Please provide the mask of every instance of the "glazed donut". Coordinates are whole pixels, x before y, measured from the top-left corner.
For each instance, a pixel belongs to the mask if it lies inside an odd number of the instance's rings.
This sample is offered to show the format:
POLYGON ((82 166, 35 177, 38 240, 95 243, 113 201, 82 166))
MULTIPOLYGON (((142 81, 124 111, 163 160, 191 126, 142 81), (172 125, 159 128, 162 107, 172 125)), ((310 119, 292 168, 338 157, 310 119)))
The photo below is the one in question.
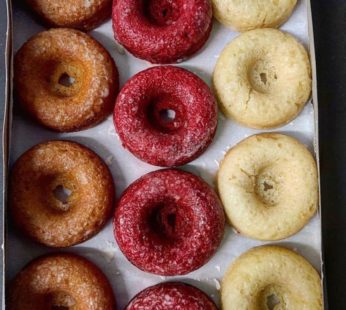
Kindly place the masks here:
POLYGON ((313 157, 306 147, 295 139, 285 135, 273 133, 266 133, 252 136, 242 141, 230 150, 228 152, 222 162, 218 174, 218 189, 229 221, 237 231, 249 237, 262 240, 277 240, 286 238, 294 234, 304 227, 304 226, 316 212, 318 204, 318 183, 316 163, 313 157))
POLYGON ((206 149, 213 139, 217 125, 217 104, 209 88, 200 78, 186 70, 177 67, 163 66, 148 69, 137 74, 128 81, 120 92, 115 105, 114 116, 115 127, 124 147, 140 159, 153 165, 166 167, 182 165, 195 159, 206 149))
POLYGON ((91 30, 99 25, 111 17, 112 0, 62 0, 58 1, 54 0, 25 0, 30 8, 42 21, 50 27, 61 27, 74 28, 86 31, 91 30))
POLYGON ((231 0, 212 0, 214 16, 223 24, 239 31, 246 31, 258 28, 276 28, 285 22, 290 17, 297 2, 297 0, 278 0, 274 1, 270 0, 249 0, 245 1, 231 0))
POLYGON ((109 218, 112 212, 115 194, 112 177, 107 167, 96 154, 82 145, 68 141, 50 141, 35 146, 26 152, 17 160, 12 169, 10 187, 10 210, 15 223, 24 233, 38 242, 51 247, 67 247, 85 241, 99 232, 109 218))
POLYGON ((110 285, 106 277, 95 265, 84 258, 76 255, 64 253, 65 254, 52 254, 35 259, 18 274, 13 281, 8 292, 7 305, 10 310, 28 310, 67 309, 75 309, 92 310, 96 309, 109 310, 115 309, 115 299, 110 285))
POLYGON ((290 35, 274 29, 257 29, 242 34, 234 40, 223 50, 215 68, 213 79, 214 86, 221 108, 226 116, 246 126, 254 128, 273 128, 287 123, 297 116, 309 98, 311 91, 311 69, 308 54, 302 45, 290 35))
POLYGON ((147 1, 127 0, 115 0, 113 6, 113 11, 112 16, 115 38, 130 52, 135 56, 153 63, 173 63, 182 61, 197 52, 205 43, 209 37, 212 27, 212 7, 209 0, 178 0, 174 1, 168 0, 151 0, 147 1))
POLYGON ((85 33, 76 30, 66 29, 53 29, 37 34, 22 46, 15 58, 15 67, 14 76, 16 93, 24 109, 36 120, 43 125, 56 131, 76 131, 93 126, 100 122, 111 113, 118 89, 118 73, 113 60, 106 50, 96 41, 85 33))
POLYGON ((245 309, 257 310, 268 309, 293 309, 316 310, 322 310, 322 295, 321 280, 317 272, 306 259, 292 251, 282 247, 276 246, 261 246, 250 250, 235 260, 226 273, 222 281, 221 290, 222 310, 245 309))
POLYGON ((179 282, 165 282, 150 287, 142 291, 133 298, 127 306, 125 310, 177 310, 175 309, 184 310, 217 310, 217 308, 211 299, 202 291, 193 286, 179 282))
POLYGON ((114 232, 116 240, 121 250, 130 262, 141 270, 156 274, 169 276, 186 274, 197 269, 206 263, 214 253, 222 240, 225 221, 222 207, 216 194, 205 182, 193 174, 173 169, 167 169, 148 173, 130 185, 123 194, 116 208, 114 219, 114 232))

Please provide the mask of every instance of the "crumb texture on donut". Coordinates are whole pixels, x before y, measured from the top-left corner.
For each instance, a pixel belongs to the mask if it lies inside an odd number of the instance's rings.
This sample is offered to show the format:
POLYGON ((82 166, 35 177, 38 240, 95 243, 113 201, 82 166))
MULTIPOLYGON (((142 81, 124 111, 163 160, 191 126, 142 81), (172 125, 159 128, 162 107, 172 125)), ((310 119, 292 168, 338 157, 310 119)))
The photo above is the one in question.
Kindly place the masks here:
POLYGON ((269 133, 251 136, 229 150, 222 162, 218 174, 218 185, 219 193, 225 209, 228 220, 240 233, 252 238, 264 240, 276 240, 286 238, 302 229, 311 217, 315 214, 318 204, 318 184, 316 163, 312 155, 305 146, 293 138, 282 134, 269 133))
POLYGON ((319 274, 306 259, 292 251, 283 247, 273 246, 261 246, 250 250, 235 260, 226 273, 222 282, 221 289, 222 309, 227 310, 249 309, 256 310, 289 309, 312 310, 322 310, 322 293, 321 280, 319 274))
POLYGON ((290 17, 297 2, 297 0, 248 0, 244 1, 234 0, 212 0, 214 16, 223 24, 239 31, 246 31, 258 28, 275 28, 281 25, 290 17))
POLYGON ((96 125, 112 112, 115 100, 118 89, 118 73, 114 62, 108 52, 95 40, 86 34, 77 30, 67 29, 52 29, 37 34, 24 44, 15 56, 14 79, 17 98, 29 115, 44 126, 57 131, 76 131, 96 125))
POLYGON ((202 291, 193 286, 180 282, 165 282, 150 287, 142 291, 135 296, 126 307, 126 310, 177 310, 175 309, 184 310, 217 310, 217 308, 211 299, 202 291))
POLYGON ((123 194, 116 208, 114 219, 114 235, 121 250, 130 262, 142 270, 156 274, 169 276, 186 274, 201 267, 213 256, 223 237, 225 221, 224 214, 221 204, 215 192, 203 181, 195 175, 180 170, 168 169, 148 173, 130 185, 123 194))
POLYGON ((8 309, 13 310, 39 310, 56 309, 111 310, 115 309, 115 299, 110 285, 104 274, 93 264, 87 260, 79 256, 70 254, 53 254, 41 257, 33 261, 18 274, 12 282, 8 291, 7 302, 8 309))
POLYGON ((67 141, 51 141, 35 146, 23 154, 15 163, 11 173, 10 192, 10 211, 16 226, 33 239, 48 246, 55 247, 67 247, 81 242, 92 237, 102 228, 111 215, 115 195, 112 177, 107 167, 95 153, 80 144, 67 141))
POLYGON ((37 0, 25 0, 28 5, 43 21, 45 23, 51 27, 59 27, 74 28, 86 31, 95 28, 107 19, 111 17, 111 12, 112 0, 37 0))
POLYGON ((309 98, 311 91, 311 70, 309 58, 305 49, 293 36, 275 29, 257 29, 242 34, 232 41, 222 52, 217 62, 213 76, 214 88, 222 110, 226 116, 246 126, 259 129, 276 127, 286 124, 297 116, 309 98))

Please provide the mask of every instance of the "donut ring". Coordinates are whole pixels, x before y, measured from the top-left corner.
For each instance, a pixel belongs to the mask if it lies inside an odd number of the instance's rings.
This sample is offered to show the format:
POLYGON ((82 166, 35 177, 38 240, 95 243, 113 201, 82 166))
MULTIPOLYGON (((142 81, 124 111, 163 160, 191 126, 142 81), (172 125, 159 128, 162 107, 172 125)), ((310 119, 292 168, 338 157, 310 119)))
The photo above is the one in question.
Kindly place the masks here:
POLYGON ((147 288, 136 295, 127 306, 125 310, 177 310, 175 309, 184 310, 217 310, 217 308, 213 301, 202 291, 195 287, 181 282, 165 282, 147 288))
POLYGON ((190 1, 178 0, 174 1, 168 0, 152 0, 148 1, 126 0, 115 0, 113 6, 112 18, 115 37, 130 53, 139 58, 144 59, 152 63, 173 63, 182 61, 197 52, 205 43, 209 37, 212 27, 212 7, 210 1, 206 0, 188 0, 190 1))
POLYGON ((222 310, 241 309, 261 310, 264 309, 289 309, 322 310, 322 295, 321 280, 317 272, 306 259, 292 251, 282 247, 276 246, 262 246, 254 248, 243 254, 230 266, 223 279, 221 287, 222 310))
POLYGON ((289 237, 302 229, 315 213, 318 205, 318 183, 316 163, 313 157, 306 147, 293 138, 282 134, 268 133, 252 136, 242 141, 230 150, 222 161, 218 175, 218 186, 220 197, 223 203, 229 222, 241 233, 249 237, 262 240, 277 240, 289 237))
POLYGON ((115 299, 110 285, 104 274, 95 265, 84 258, 73 254, 52 254, 35 259, 16 276, 8 291, 8 301, 7 305, 10 310, 22 310, 71 309, 76 309, 91 310, 96 309, 111 310, 115 309, 115 299))
POLYGON ((263 129, 277 127, 289 122, 297 116, 309 98, 311 91, 311 69, 308 54, 302 45, 290 35, 274 29, 257 29, 242 34, 230 43, 223 51, 217 62, 213 77, 214 86, 221 108, 226 116, 248 127, 263 129))
POLYGON ((31 9, 44 23, 50 27, 59 27, 74 28, 86 31, 92 30, 105 21, 111 16, 112 0, 65 0, 61 1, 51 0, 25 0, 28 5, 31 9))
POLYGON ((206 263, 215 252, 221 241, 223 236, 225 220, 222 207, 216 194, 205 182, 193 174, 173 169, 167 169, 148 173, 130 185, 123 194, 116 208, 114 219, 114 235, 121 250, 130 262, 141 270, 156 274, 169 276, 186 274, 197 269, 206 263))
POLYGON ((288 20, 291 15, 298 0, 277 0, 279 1, 263 0, 260 1, 256 0, 239 1, 233 0, 212 0, 214 16, 223 24, 239 31, 247 31, 258 28, 276 28, 288 20))
POLYGON ((111 113, 118 89, 118 72, 113 60, 106 50, 96 41, 86 34, 76 30, 66 29, 53 29, 40 33, 34 36, 22 46, 16 55, 15 60, 14 78, 16 91, 24 109, 37 121, 41 124, 56 131, 76 131, 94 126, 111 113))
POLYGON ((114 116, 115 127, 124 147, 140 159, 153 165, 170 167, 186 164, 199 156, 206 149, 213 139, 217 125, 217 104, 208 86, 197 76, 184 69, 168 66, 149 68, 137 74, 128 81, 120 92, 115 105, 114 116), (169 112, 175 113, 173 118, 169 118, 169 112))
POLYGON ((112 177, 107 167, 96 154, 82 145, 68 141, 50 141, 35 146, 23 154, 16 162, 12 170, 10 188, 10 210, 15 223, 24 233, 38 242, 51 247, 67 247, 84 241, 95 235, 105 224, 112 212, 115 194, 112 177), (71 191, 69 196, 63 189, 71 191))

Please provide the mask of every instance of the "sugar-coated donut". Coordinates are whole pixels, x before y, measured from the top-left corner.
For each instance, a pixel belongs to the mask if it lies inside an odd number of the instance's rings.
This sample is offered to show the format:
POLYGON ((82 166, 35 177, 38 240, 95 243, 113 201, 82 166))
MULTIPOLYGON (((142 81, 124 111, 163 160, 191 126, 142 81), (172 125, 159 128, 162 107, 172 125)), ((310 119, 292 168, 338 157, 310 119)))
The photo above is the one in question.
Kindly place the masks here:
POLYGON ((116 208, 114 219, 114 232, 116 240, 121 250, 130 262, 142 270, 151 273, 170 276, 186 274, 204 265, 212 256, 221 242, 223 236, 225 220, 223 210, 217 195, 205 182, 193 174, 179 170, 169 169, 148 173, 130 185, 123 194, 116 208))
POLYGON ((212 7, 209 0, 178 0, 174 1, 168 0, 151 0, 147 1, 129 0, 115 0, 113 6, 113 11, 112 15, 115 38, 128 50, 135 56, 149 61, 153 63, 172 63, 181 61, 197 52, 206 42, 210 34, 212 27, 212 7))
POLYGON ((253 310, 274 309, 287 309, 322 310, 322 293, 321 280, 318 273, 314 268, 306 259, 294 252, 283 247, 275 246, 261 246, 248 251, 235 260, 226 273, 222 282, 221 288, 222 310, 230 310, 249 309, 253 310))
POLYGON ((153 165, 171 167, 185 164, 196 158, 206 149, 213 139, 217 125, 217 104, 208 86, 198 77, 185 69, 169 66, 162 66, 148 69, 137 74, 128 81, 120 92, 115 105, 114 120, 117 132, 125 148, 140 159, 153 165), (173 113, 173 117, 169 114, 169 112, 173 113))
POLYGON ((136 295, 127 306, 125 310, 202 310, 217 310, 217 308, 213 301, 202 291, 195 287, 181 282, 165 282, 147 288, 136 295))
POLYGON ((221 108, 226 116, 246 126, 254 128, 273 128, 284 124, 295 118, 302 109, 309 98, 311 91, 311 69, 308 55, 304 47, 293 36, 274 29, 257 29, 242 34, 231 42, 223 51, 217 62, 213 77, 214 86, 221 108))
POLYGON ((49 141, 35 146, 23 154, 15 163, 11 173, 10 192, 10 211, 17 227, 36 241, 51 247, 67 247, 84 241, 95 235, 104 225, 111 215, 115 196, 112 177, 108 168, 96 154, 82 145, 68 141, 49 141))
POLYGON ((62 253, 60 254, 52 254, 35 259, 18 274, 12 282, 8 291, 7 302, 8 309, 13 310, 39 310, 56 309, 111 310, 115 309, 115 300, 112 289, 107 279, 98 267, 84 258, 73 254, 62 253))
POLYGON ((35 14, 36 13, 41 20, 50 27, 61 27, 74 28, 86 31, 95 28, 107 19, 111 17, 112 0, 58 0, 60 1, 52 0, 24 0, 35 14))
POLYGON ((281 25, 290 17, 297 2, 297 0, 248 0, 244 1, 234 0, 212 0, 214 16, 223 24, 239 31, 246 31, 258 28, 275 28, 281 25))
POLYGON ((53 29, 39 33, 34 36, 20 48, 15 58, 15 67, 14 74, 16 94, 24 109, 36 120, 43 125, 56 131, 75 131, 94 126, 111 113, 118 89, 118 72, 113 60, 107 51, 95 40, 86 34, 77 30, 67 29, 53 29))
POLYGON ((282 239, 294 234, 304 227, 304 226, 315 213, 318 205, 318 183, 316 163, 313 157, 306 147, 295 139, 285 135, 273 133, 253 135, 242 141, 230 150, 228 152, 222 162, 218 174, 218 189, 229 221, 237 231, 249 237, 262 240, 275 240, 282 239))

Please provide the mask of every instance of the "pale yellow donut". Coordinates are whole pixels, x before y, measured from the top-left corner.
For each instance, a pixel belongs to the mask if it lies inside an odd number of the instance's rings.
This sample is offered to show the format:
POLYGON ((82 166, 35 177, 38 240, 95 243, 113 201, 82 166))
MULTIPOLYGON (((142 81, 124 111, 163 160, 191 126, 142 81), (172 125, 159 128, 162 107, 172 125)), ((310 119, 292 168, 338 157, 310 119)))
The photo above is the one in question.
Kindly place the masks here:
POLYGON ((213 77, 214 88, 222 110, 226 116, 246 126, 254 128, 273 128, 284 124, 295 118, 302 109, 310 96, 311 90, 311 70, 309 58, 305 49, 295 38, 288 34, 275 29, 257 29, 242 34, 232 41, 222 52, 217 62, 213 77))
POLYGON ((306 259, 292 251, 282 247, 274 246, 262 246, 250 250, 239 257, 230 267, 223 279, 221 287, 222 310, 284 310, 288 309, 293 310, 318 310, 322 309, 322 292, 321 281, 318 273, 306 259))
POLYGON ((290 17, 297 2, 297 0, 244 0, 246 1, 238 0, 212 0, 214 16, 223 24, 239 31, 246 31, 258 28, 269 28, 267 27, 275 28, 281 25, 290 17))
POLYGON ((282 134, 269 133, 252 136, 242 141, 230 150, 228 152, 222 162, 218 174, 218 189, 229 222, 237 231, 251 238, 263 240, 277 240, 287 238, 302 229, 309 220, 316 212, 318 204, 318 185, 316 164, 314 158, 304 145, 293 138, 282 134))

